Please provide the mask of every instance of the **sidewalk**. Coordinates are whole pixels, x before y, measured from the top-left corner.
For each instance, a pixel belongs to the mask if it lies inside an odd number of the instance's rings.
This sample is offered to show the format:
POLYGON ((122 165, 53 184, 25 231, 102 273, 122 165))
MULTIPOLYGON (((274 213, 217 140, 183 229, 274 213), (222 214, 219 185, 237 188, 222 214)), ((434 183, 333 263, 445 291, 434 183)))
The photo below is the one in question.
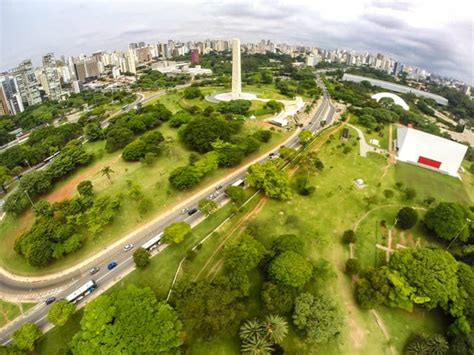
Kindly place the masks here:
POLYGON ((359 128, 351 124, 347 125, 352 128, 357 132, 359 138, 359 155, 362 157, 366 157, 368 152, 372 152, 384 155, 388 154, 388 152, 384 149, 378 148, 370 145, 366 142, 364 134, 359 128))

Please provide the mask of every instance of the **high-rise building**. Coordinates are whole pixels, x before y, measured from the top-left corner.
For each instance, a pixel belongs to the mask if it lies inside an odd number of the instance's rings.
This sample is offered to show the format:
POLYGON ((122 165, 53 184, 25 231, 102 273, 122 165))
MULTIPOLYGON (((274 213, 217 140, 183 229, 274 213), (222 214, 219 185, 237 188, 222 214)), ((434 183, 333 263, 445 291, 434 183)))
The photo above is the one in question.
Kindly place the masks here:
POLYGON ((130 43, 129 45, 129 49, 137 49, 138 47, 137 43, 130 43))
POLYGON ((36 78, 35 74, 31 60, 26 60, 21 62, 19 66, 11 71, 11 72, 15 77, 20 95, 22 100, 23 104, 34 105, 42 102, 40 91, 39 88, 39 84, 36 78))
POLYGON ((136 57, 139 64, 145 63, 151 61, 152 57, 149 48, 145 47, 140 47, 142 48, 138 48, 135 52, 136 57))
POLYGON ((131 73, 136 74, 135 56, 133 52, 133 50, 129 49, 128 53, 126 55, 126 71, 131 73))
POLYGON ((94 59, 90 59, 88 60, 84 60, 74 64, 75 69, 76 77, 78 80, 83 82, 90 78, 94 78, 99 76, 99 67, 98 62, 94 59))
POLYGON ((191 49, 191 65, 195 65, 199 64, 199 53, 198 49, 191 49))
POLYGON ((60 80, 60 76, 56 65, 56 61, 54 57, 54 53, 49 53, 43 57, 43 76, 42 85, 49 99, 54 100, 59 100, 61 96, 62 92, 60 80))
POLYGON ((80 84, 78 80, 76 80, 72 82, 72 88, 74 93, 76 94, 80 93, 81 89, 80 88, 80 84))
POLYGON ((120 70, 119 68, 114 66, 112 69, 112 77, 115 79, 119 77, 120 75, 120 70))
POLYGON ((14 115, 24 111, 24 107, 19 90, 15 77, 6 75, 0 77, 0 88, 2 95, 2 103, 3 109, 6 114, 14 115))

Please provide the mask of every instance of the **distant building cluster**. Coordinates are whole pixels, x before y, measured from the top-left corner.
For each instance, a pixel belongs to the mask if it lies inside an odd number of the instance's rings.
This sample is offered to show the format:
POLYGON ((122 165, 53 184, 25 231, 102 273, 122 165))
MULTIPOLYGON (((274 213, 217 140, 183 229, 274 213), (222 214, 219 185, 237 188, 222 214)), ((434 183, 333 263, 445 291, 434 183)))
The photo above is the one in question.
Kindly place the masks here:
MULTIPOLYGON (((13 115, 23 111, 25 107, 37 104, 45 100, 62 100, 72 93, 78 93, 85 88, 94 88, 98 87, 113 90, 134 81, 133 76, 137 74, 137 68, 146 66, 164 73, 174 74, 179 73, 187 73, 191 75, 208 75, 212 73, 209 69, 200 67, 200 56, 213 52, 231 51, 232 45, 231 40, 209 40, 181 42, 172 40, 161 43, 148 43, 142 42, 130 43, 126 51, 98 51, 89 55, 56 58, 52 52, 43 56, 41 67, 34 67, 30 59, 21 62, 17 67, 0 74, 0 115, 13 115), (94 80, 106 76, 114 80, 113 84, 94 82, 94 80), (179 58, 180 62, 169 59, 179 58)), ((260 42, 242 44, 242 50, 249 54, 264 53, 283 53, 300 60, 298 64, 313 67, 322 62, 371 67, 396 75, 405 72, 408 79, 421 80, 428 78, 445 85, 461 88, 466 94, 470 95, 470 87, 461 82, 437 77, 422 69, 405 65, 382 54, 360 53, 340 49, 330 50, 313 47, 273 43, 269 40, 261 40, 260 42)))

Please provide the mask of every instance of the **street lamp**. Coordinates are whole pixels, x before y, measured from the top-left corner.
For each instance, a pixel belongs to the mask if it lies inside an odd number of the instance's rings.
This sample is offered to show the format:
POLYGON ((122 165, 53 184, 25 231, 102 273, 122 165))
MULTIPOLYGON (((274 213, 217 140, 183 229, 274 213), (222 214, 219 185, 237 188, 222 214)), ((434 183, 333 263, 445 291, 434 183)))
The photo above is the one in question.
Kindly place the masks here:
POLYGON ((466 223, 464 225, 452 241, 451 241, 446 249, 446 251, 449 250, 449 249, 452 245, 458 238, 464 229, 467 225, 467 224, 471 222, 472 221, 468 218, 466 218, 466 223))

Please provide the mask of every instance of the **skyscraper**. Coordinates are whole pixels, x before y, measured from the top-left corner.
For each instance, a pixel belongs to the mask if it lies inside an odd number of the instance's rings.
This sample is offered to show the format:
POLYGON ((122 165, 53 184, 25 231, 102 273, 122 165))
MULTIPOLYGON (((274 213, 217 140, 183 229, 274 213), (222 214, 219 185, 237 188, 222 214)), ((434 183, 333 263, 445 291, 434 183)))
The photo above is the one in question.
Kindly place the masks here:
POLYGON ((54 53, 49 53, 43 57, 43 76, 44 74, 43 88, 50 100, 59 100, 61 96, 62 92, 60 80, 60 76, 57 68, 56 61, 54 57, 54 53))
POLYGON ((39 89, 39 84, 36 78, 31 60, 26 60, 21 62, 19 66, 11 71, 14 76, 16 80, 19 91, 23 104, 32 105, 38 104, 42 101, 39 89))
POLYGON ((0 77, 0 88, 2 99, 2 104, 5 114, 14 115, 24 111, 24 107, 16 80, 13 76, 6 75, 0 77))
POLYGON ((191 65, 195 65, 199 64, 199 53, 198 49, 191 49, 190 54, 191 52, 191 65))
POLYGON ((84 60, 74 64, 75 69, 76 77, 78 80, 83 82, 87 80, 85 79, 97 77, 99 76, 99 67, 98 62, 94 59, 90 59, 88 60, 84 60))

